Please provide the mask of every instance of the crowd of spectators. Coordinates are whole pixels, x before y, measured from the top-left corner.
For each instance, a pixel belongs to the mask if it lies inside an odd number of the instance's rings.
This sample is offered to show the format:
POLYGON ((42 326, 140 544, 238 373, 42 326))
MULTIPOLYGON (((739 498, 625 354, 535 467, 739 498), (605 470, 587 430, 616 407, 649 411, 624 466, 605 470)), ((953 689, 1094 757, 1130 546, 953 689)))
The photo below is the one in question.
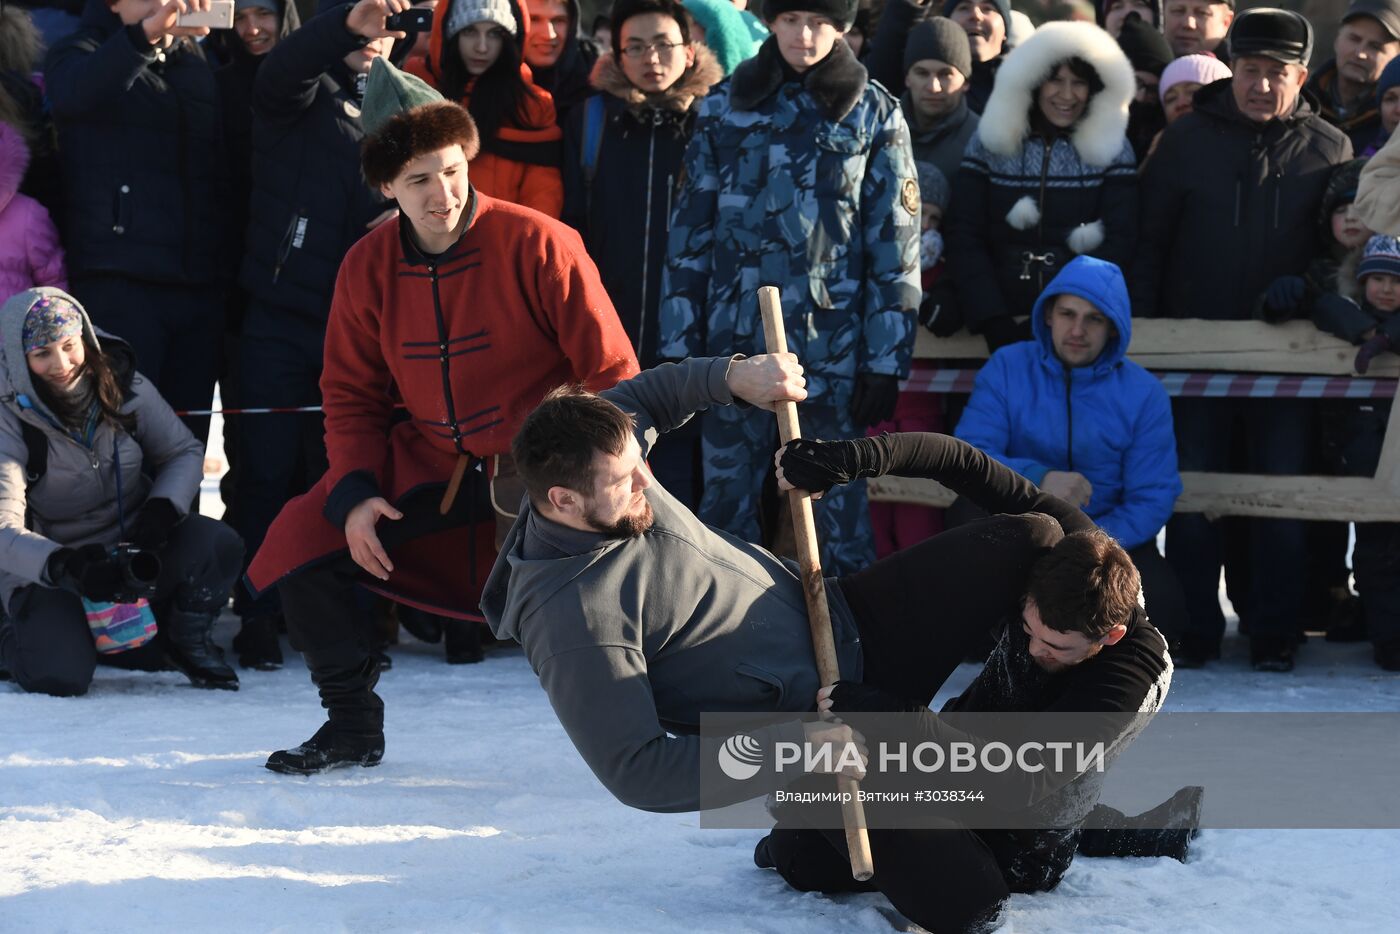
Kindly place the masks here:
MULTIPOLYGON (((1306 321, 1357 346, 1355 371, 1400 348, 1400 152, 1400 0, 1357 0, 1337 9, 1332 49, 1315 48, 1315 27, 1302 13, 1219 0, 1106 0, 1013 9, 1001 0, 762 0, 618 0, 609 11, 567 0, 378 0, 234 0, 231 29, 182 25, 182 14, 209 11, 211 0, 12 0, 0 6, 0 289, 7 387, 0 436, 0 577, 5 585, 0 665, 29 689, 81 694, 94 653, 39 676, 37 658, 63 653, 123 590, 95 585, 139 528, 170 568, 199 567, 179 587, 164 575, 154 613, 184 640, 170 655, 199 685, 237 686, 208 637, 214 605, 229 587, 243 625, 233 645, 245 669, 281 666, 279 594, 234 585, 232 539, 193 518, 188 458, 205 444, 216 382, 225 408, 262 412, 226 418, 225 526, 238 533, 246 571, 282 508, 327 473, 321 377, 333 295, 346 253, 380 224, 404 224, 389 184, 367 185, 361 163, 366 80, 382 58, 470 112, 480 145, 468 168, 472 190, 537 211, 584 246, 642 367, 693 356, 763 352, 756 289, 780 287, 789 341, 807 371, 806 433, 842 439, 887 429, 951 431, 1086 512, 1128 549, 1142 574, 1147 607, 1181 668, 1218 659, 1225 624, 1218 593, 1222 567, 1256 670, 1288 671, 1307 630, 1371 642, 1380 667, 1400 671, 1400 525, 1358 522, 1351 570, 1345 524, 1174 513, 1182 471, 1373 475, 1390 402, 1174 398, 1128 357, 1133 318, 1306 321), (919 325, 942 337, 965 329, 984 338, 990 356, 969 399, 903 390, 919 325), (36 475, 33 428, 87 452, 92 479, 56 456, 36 475), (76 371, 93 395, 77 410, 52 387, 76 371), (62 617, 64 634, 35 641, 36 621, 62 617)), ((751 541, 780 542, 783 520, 770 465, 777 430, 768 412, 724 406, 669 434, 650 455, 655 477, 709 524, 751 541)), ((869 503, 859 482, 831 492, 815 509, 827 573, 850 573, 976 511, 962 502, 947 514, 869 503)), ((476 625, 403 608, 398 621, 428 639, 456 633, 448 660, 479 661, 476 625)), ((149 668, 138 639, 96 654, 149 668)), ((364 639, 383 641, 366 596, 364 639)))

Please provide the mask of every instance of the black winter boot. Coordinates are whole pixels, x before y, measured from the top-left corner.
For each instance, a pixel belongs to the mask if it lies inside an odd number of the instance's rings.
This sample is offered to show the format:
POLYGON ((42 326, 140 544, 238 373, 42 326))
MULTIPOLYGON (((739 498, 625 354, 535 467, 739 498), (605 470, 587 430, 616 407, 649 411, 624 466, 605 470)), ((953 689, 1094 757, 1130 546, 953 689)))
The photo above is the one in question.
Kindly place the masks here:
POLYGON ((474 621, 453 619, 440 617, 442 629, 445 635, 446 660, 448 664, 470 664, 482 662, 485 658, 481 640, 481 624, 474 621))
POLYGON ((340 647, 326 654, 304 653, 329 719, 311 739, 294 748, 273 753, 266 762, 266 768, 279 773, 308 775, 343 766, 374 766, 380 762, 384 753, 383 703, 373 689, 379 679, 379 668, 375 659, 366 653, 340 647))
POLYGON ((1096 805, 1086 821, 1078 843, 1078 853, 1092 857, 1169 857, 1185 863, 1190 841, 1198 835, 1204 788, 1200 786, 1185 786, 1165 802, 1135 817, 1129 818, 1116 809, 1103 805, 1096 805))
POLYGON ((291 749, 274 752, 265 763, 267 769, 284 774, 311 775, 337 768, 352 766, 372 767, 380 764, 384 751, 384 737, 382 732, 358 732, 338 727, 336 723, 327 721, 312 738, 291 749))
POLYGON ((280 670, 284 662, 278 633, 277 618, 271 614, 244 617, 239 633, 232 640, 232 647, 238 654, 238 663, 241 668, 265 671, 280 670))
POLYGON ((184 610, 173 607, 159 619, 161 630, 164 634, 168 660, 188 677, 194 687, 237 691, 239 686, 238 676, 226 663, 222 650, 213 642, 212 629, 218 614, 218 610, 200 611, 184 610))

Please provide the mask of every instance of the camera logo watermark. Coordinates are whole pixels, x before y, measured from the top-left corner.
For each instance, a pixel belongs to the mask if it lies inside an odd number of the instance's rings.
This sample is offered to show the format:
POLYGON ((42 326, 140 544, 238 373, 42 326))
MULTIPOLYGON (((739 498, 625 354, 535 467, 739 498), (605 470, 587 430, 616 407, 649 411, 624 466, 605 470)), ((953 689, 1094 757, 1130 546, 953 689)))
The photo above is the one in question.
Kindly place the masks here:
POLYGON ((728 738, 719 749, 718 760, 720 768, 727 777, 735 781, 745 781, 754 777, 760 770, 763 759, 763 750, 761 744, 747 733, 738 733, 728 738))

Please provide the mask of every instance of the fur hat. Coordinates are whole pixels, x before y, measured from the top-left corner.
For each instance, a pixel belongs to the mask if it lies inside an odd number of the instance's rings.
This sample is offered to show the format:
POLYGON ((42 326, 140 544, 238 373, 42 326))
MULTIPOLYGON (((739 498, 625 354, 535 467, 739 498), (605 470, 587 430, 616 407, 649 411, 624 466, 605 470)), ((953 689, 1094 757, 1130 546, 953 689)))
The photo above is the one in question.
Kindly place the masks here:
POLYGON ((509 0, 453 0, 443 31, 443 37, 449 40, 472 25, 481 22, 489 22, 497 24, 516 37, 520 34, 520 29, 509 0))
POLYGON ((970 44, 967 34, 958 24, 947 18, 939 16, 920 21, 909 31, 903 53, 903 66, 906 72, 918 61, 930 59, 946 62, 962 73, 965 78, 971 78, 972 66, 970 44))
POLYGON ((983 145, 994 153, 1008 157, 1019 153, 1029 133, 1029 115, 1035 103, 1036 92, 1059 65, 1076 56, 1094 68, 1104 88, 1091 96, 1085 112, 1069 134, 1075 149, 1086 163, 1101 166, 1110 165, 1123 149, 1130 104, 1136 92, 1136 78, 1131 63, 1113 38, 1098 26, 1083 22, 1051 22, 1040 27, 1027 41, 1012 51, 999 67, 995 84, 976 131, 983 145))
POLYGON ((479 136, 474 122, 466 110, 454 103, 445 101, 438 92, 414 76, 404 73, 382 58, 373 61, 366 85, 361 118, 366 136, 361 147, 361 166, 367 182, 375 188, 393 181, 406 164, 419 156, 456 144, 461 145, 468 160, 474 158, 479 148, 479 136))
POLYGON ((764 20, 771 23, 782 13, 798 11, 813 13, 827 17, 844 30, 849 28, 854 22, 859 0, 764 0, 762 11, 764 20))
POLYGON ((1219 80, 1232 77, 1232 71, 1226 64, 1212 55, 1197 53, 1176 58, 1162 72, 1158 85, 1159 95, 1164 99, 1169 88, 1176 84, 1184 82, 1193 82, 1204 86, 1219 80))
POLYGON ((1264 56, 1288 64, 1308 65, 1313 48, 1314 34, 1311 24, 1302 14, 1293 11, 1274 8, 1253 8, 1239 13, 1231 24, 1226 40, 1232 59, 1247 56, 1264 56))
MULTIPOLYGON (((1365 245, 1362 259, 1357 272, 1357 280, 1362 281, 1367 276, 1373 274, 1384 274, 1400 277, 1400 238, 1380 234, 1376 234, 1369 239, 1365 245)), ((26 350, 30 348, 26 338, 26 350)))

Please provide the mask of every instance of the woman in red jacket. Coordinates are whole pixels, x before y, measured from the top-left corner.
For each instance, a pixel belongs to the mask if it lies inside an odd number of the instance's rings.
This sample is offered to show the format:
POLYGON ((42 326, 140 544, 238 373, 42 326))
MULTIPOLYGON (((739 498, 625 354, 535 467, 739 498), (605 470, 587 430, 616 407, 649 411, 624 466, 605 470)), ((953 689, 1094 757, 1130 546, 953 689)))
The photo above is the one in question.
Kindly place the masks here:
POLYGON ((558 127, 552 97, 533 83, 528 66, 523 63, 522 50, 530 19, 525 0, 445 0, 436 8, 427 57, 406 62, 406 69, 428 81, 448 99, 459 101, 471 114, 480 132, 481 152, 470 164, 472 184, 484 194, 530 207, 558 219, 564 206, 561 174, 562 134, 558 127))

